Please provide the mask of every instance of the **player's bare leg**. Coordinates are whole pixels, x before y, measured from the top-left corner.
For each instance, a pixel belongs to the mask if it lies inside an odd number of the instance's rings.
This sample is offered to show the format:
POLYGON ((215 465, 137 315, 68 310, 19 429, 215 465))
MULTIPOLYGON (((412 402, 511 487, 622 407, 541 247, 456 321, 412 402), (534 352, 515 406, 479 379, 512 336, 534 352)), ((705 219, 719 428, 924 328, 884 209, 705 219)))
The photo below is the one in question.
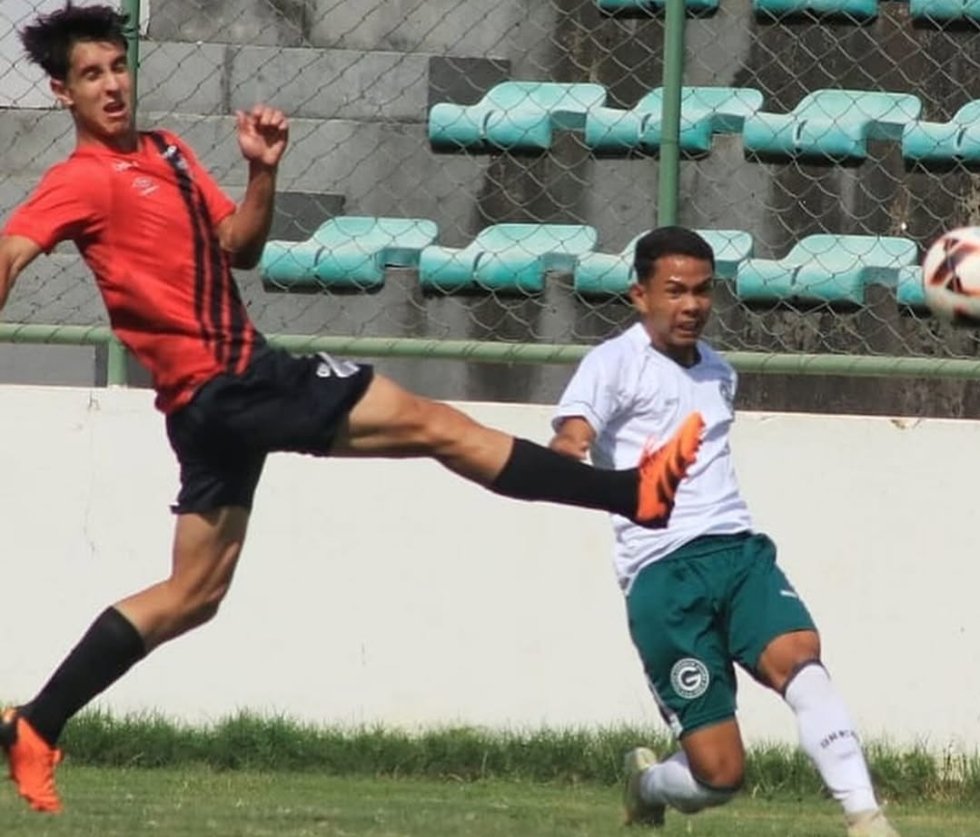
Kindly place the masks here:
POLYGON ((732 793, 741 787, 744 776, 745 754, 739 725, 733 717, 726 720, 698 729, 682 737, 681 744, 688 761, 692 775, 703 786, 732 793))
POLYGON ((666 807, 689 814, 726 803, 733 797, 742 784, 744 769, 744 750, 737 722, 733 718, 690 732, 681 739, 682 750, 657 763, 652 752, 641 747, 626 755, 626 784, 624 792, 624 811, 627 824, 663 825, 666 807))
POLYGON ((57 814, 62 809, 54 783, 54 770, 62 755, 55 745, 67 720, 116 680, 153 648, 213 618, 229 587, 244 541, 249 513, 244 508, 224 508, 209 513, 179 515, 176 527, 171 574, 167 579, 121 601, 101 614, 35 698, 23 707, 6 709, 0 719, 0 738, 8 758, 10 774, 20 793, 35 810, 57 814))
POLYGON ((115 606, 139 631, 147 651, 212 619, 230 586, 245 540, 249 516, 248 510, 240 507, 226 507, 209 512, 182 514, 176 518, 171 574, 167 579, 119 602, 115 606))
POLYGON ((377 375, 335 438, 331 453, 338 456, 388 457, 432 457, 456 473, 503 495, 526 500, 542 500, 614 512, 651 526, 663 525, 670 513, 678 484, 695 458, 700 443, 701 419, 696 413, 677 436, 658 451, 645 456, 639 468, 629 471, 599 471, 532 443, 485 426, 447 404, 426 399, 409 392, 383 376, 377 375))

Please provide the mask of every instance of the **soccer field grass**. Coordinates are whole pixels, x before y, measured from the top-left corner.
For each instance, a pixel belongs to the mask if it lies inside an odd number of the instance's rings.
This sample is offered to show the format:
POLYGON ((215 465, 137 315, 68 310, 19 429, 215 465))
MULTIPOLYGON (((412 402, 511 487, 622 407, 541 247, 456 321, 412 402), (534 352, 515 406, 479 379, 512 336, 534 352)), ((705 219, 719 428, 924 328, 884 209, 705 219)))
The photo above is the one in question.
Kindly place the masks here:
MULTIPOLYGON (((316 774, 232 771, 216 772, 206 769, 114 769, 67 766, 58 772, 67 812, 54 818, 28 812, 7 782, 0 793, 0 833, 5 837, 52 835, 131 837, 135 835, 235 835, 239 837, 322 835, 384 837, 509 837, 513 835, 592 836, 645 833, 621 827, 618 790, 610 787, 501 781, 462 782, 403 779, 340 778, 316 774)), ((789 837, 839 837, 844 833, 836 806, 830 802, 767 801, 743 797, 727 807, 691 817, 669 816, 667 828, 653 834, 722 837, 729 835, 785 835, 789 837)), ((891 806, 890 812, 904 837, 977 837, 980 833, 980 802, 974 807, 936 803, 891 806)))

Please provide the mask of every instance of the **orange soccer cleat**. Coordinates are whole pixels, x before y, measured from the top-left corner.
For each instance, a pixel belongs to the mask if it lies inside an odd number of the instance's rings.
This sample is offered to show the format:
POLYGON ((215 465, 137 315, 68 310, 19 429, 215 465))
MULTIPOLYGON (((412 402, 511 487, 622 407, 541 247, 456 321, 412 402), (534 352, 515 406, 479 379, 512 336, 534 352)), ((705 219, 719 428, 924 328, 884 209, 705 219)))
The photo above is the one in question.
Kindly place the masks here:
POLYGON ((50 813, 59 813, 62 807, 54 783, 54 768, 62 760, 62 751, 48 745, 15 708, 6 708, 0 715, 0 740, 8 758, 10 778, 15 782, 19 793, 35 811, 50 813))
POLYGON ((696 458, 705 424, 700 412, 692 412, 683 422, 677 432, 664 444, 657 449, 645 448, 639 464, 639 494, 637 512, 634 519, 639 524, 652 528, 665 528, 673 507, 678 485, 696 458))

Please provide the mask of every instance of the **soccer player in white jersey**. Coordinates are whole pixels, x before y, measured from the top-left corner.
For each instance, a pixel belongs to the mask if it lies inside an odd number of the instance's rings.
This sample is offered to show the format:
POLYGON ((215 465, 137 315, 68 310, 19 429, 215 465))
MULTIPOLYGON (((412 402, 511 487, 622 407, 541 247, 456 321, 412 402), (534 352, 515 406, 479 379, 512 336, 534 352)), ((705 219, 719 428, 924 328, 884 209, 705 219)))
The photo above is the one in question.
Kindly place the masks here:
POLYGON ((636 461, 645 444, 668 439, 687 415, 700 411, 706 426, 699 454, 678 487, 673 512, 665 529, 650 531, 614 515, 616 572, 627 603, 629 628, 660 711, 680 743, 680 750, 659 763, 653 751, 640 747, 626 755, 625 822, 661 826, 667 806, 688 814, 729 801, 743 783, 744 749, 735 712, 735 663, 783 697, 797 718, 800 743, 844 812, 848 837, 898 837, 878 805, 862 750, 847 708, 820 660, 820 638, 805 605, 776 563, 776 547, 766 535, 756 532, 735 478, 729 443, 737 376, 731 366, 700 338, 712 307, 714 253, 702 237, 683 227, 662 227, 647 234, 635 245, 635 281, 628 292, 641 320, 622 334, 596 347, 583 360, 562 397, 554 421, 553 449, 604 468, 622 468, 636 461))

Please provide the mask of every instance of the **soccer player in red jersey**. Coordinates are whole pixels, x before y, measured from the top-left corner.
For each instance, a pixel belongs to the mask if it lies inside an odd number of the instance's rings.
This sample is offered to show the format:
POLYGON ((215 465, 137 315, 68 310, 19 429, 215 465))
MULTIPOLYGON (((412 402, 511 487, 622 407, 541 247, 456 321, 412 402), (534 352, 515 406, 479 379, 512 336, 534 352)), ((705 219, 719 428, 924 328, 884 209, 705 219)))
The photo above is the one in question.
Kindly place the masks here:
POLYGON ((213 618, 229 587, 245 538, 254 491, 268 452, 291 451, 321 456, 432 457, 457 474, 502 495, 610 511, 655 528, 666 524, 677 485, 698 452, 702 424, 695 413, 676 436, 630 470, 602 471, 479 424, 449 406, 411 394, 367 366, 323 356, 296 357, 269 347, 251 322, 231 274, 231 267, 250 268, 258 262, 271 223, 277 167, 288 143, 288 123, 281 111, 261 105, 237 116, 237 139, 248 168, 248 186, 238 206, 224 195, 182 140, 168 132, 135 130, 124 31, 127 18, 108 6, 68 6, 38 18, 20 34, 29 57, 47 71, 54 96, 73 116, 77 143, 68 159, 49 168, 31 197, 13 212, 0 236, 0 307, 22 268, 60 241, 73 240, 93 272, 115 333, 151 373, 171 444, 180 464, 181 488, 175 506, 176 522, 170 577, 105 609, 31 702, 3 711, 0 735, 18 791, 36 811, 60 811, 53 771, 61 756, 56 744, 67 720, 157 646, 213 618))

